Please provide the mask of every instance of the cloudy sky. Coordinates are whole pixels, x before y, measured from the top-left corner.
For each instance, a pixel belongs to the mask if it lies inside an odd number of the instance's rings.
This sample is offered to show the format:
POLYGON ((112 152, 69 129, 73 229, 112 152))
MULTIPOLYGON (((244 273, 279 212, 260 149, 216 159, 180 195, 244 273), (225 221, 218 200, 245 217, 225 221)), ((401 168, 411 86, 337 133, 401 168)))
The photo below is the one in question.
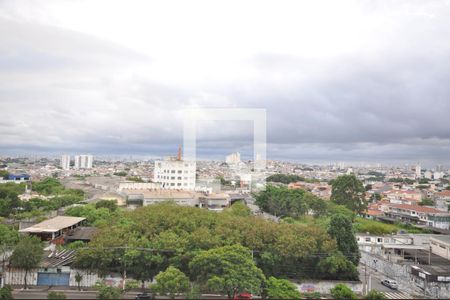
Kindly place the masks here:
MULTIPOLYGON (((158 156, 174 152, 183 139, 183 108, 262 108, 267 110, 268 158, 313 162, 345 161, 450 163, 450 0, 319 1, 171 1, 34 1, 0 0, 0 154, 46 154, 90 152, 96 154, 117 154, 158 156)), ((251 154, 252 123, 243 121, 199 123, 198 156, 205 158, 219 158, 232 150, 251 154)))

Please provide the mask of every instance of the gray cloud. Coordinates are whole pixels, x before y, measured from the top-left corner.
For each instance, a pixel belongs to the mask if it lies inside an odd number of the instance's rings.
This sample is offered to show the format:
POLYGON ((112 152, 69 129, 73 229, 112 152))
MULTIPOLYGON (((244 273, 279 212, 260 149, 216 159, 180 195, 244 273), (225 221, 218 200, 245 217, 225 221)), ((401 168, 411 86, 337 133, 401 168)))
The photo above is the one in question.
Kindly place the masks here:
MULTIPOLYGON (((104 154, 134 154, 163 155, 176 150, 176 146, 182 142, 182 109, 196 107, 234 107, 263 108, 267 110, 268 157, 304 161, 424 161, 448 163, 450 150, 450 67, 450 6, 445 1, 430 1, 430 4, 388 2, 384 5, 372 7, 371 1, 364 5, 368 18, 383 16, 389 27, 374 22, 374 35, 366 37, 360 50, 332 57, 313 57, 269 52, 262 49, 241 62, 241 68, 252 74, 244 78, 238 74, 220 79, 221 68, 199 80, 176 81, 159 78, 153 58, 128 47, 86 34, 25 19, 15 10, 6 4, 0 16, 0 153, 50 153, 83 151, 104 154), (151 76, 144 75, 142 69, 150 72, 151 76)), ((251 156, 252 126, 239 122, 211 123, 199 127, 199 156, 219 158, 227 152, 239 150, 251 156)))

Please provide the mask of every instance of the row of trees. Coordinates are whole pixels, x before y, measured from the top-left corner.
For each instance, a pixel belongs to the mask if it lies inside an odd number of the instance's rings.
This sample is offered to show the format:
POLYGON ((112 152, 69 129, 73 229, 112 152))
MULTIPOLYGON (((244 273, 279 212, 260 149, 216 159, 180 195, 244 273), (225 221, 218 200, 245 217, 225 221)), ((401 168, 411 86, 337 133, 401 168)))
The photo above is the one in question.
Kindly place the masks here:
MULTIPOLYGON (((284 276, 301 277, 329 278, 338 279, 357 279, 356 268, 348 258, 354 256, 344 247, 342 252, 335 238, 325 230, 316 226, 305 226, 301 224, 278 224, 256 217, 249 216, 245 205, 238 203, 228 210, 220 214, 189 207, 182 207, 172 203, 164 203, 137 209, 131 212, 121 212, 120 217, 105 219, 103 223, 98 223, 99 232, 89 244, 89 248, 79 250, 75 262, 77 267, 91 270, 103 274, 110 272, 126 273, 130 276, 142 282, 151 280, 160 272, 165 270, 170 266, 176 267, 193 281, 199 283, 201 290, 220 289, 224 292, 231 293, 230 286, 238 282, 251 282, 251 286, 236 286, 237 290, 251 289, 265 278, 284 276), (233 270, 234 274, 251 274, 253 279, 232 281, 213 272, 225 272, 227 266, 220 263, 240 257, 240 263, 233 270), (230 249, 236 250, 232 257, 226 258, 233 253, 230 249)), ((90 208, 94 211, 105 208, 90 208)))
POLYGON ((326 212, 327 207, 326 202, 311 193, 301 189, 289 189, 285 187, 277 187, 270 185, 268 185, 265 190, 256 195, 256 199, 255 203, 264 211, 279 217, 289 217, 296 218, 308 214, 312 214, 317 217, 324 215, 326 212))
POLYGON ((33 190, 45 196, 52 196, 49 199, 33 198, 28 201, 22 201, 18 198, 20 194, 24 193, 26 184, 24 183, 18 184, 12 183, 8 183, 0 185, 0 216, 7 217, 13 214, 21 214, 39 211, 44 211, 55 210, 61 207, 70 205, 82 201, 84 198, 84 191, 77 189, 66 189, 57 179, 51 178, 46 178, 44 180, 32 183, 33 190))

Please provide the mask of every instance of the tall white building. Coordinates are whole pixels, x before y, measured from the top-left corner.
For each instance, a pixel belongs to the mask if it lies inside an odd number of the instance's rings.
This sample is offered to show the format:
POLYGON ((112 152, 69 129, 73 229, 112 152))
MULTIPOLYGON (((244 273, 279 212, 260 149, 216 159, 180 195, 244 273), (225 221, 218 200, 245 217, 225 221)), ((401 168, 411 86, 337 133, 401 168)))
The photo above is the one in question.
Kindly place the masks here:
POLYGON ((75 157, 75 161, 74 168, 77 169, 91 169, 93 165, 93 156, 91 155, 78 155, 76 156, 75 157))
POLYGON ((231 153, 231 154, 226 156, 225 161, 228 164, 239 164, 241 162, 240 153, 238 152, 234 152, 236 153, 231 153))
POLYGON ((196 183, 196 162, 183 161, 181 158, 181 151, 180 149, 177 157, 168 157, 163 160, 155 161, 154 176, 154 182, 161 183, 162 188, 173 189, 194 190, 196 183))
POLYGON ((418 163, 415 168, 415 172, 416 178, 421 178, 421 167, 418 163))
POLYGON ((70 168, 70 155, 62 155, 61 158, 61 168, 64 170, 69 170, 70 168))

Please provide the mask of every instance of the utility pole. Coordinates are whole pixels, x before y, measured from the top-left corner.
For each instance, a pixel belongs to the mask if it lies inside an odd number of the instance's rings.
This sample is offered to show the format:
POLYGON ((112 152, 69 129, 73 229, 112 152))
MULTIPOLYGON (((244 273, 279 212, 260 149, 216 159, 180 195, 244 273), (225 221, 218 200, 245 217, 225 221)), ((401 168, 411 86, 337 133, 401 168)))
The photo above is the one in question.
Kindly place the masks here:
POLYGON ((368 291, 367 290, 368 286, 367 281, 367 262, 365 262, 365 267, 364 271, 365 275, 364 276, 365 280, 364 289, 364 295, 367 295, 368 291))
POLYGON ((431 253, 432 249, 430 244, 429 251, 428 260, 428 264, 431 265, 431 253))

